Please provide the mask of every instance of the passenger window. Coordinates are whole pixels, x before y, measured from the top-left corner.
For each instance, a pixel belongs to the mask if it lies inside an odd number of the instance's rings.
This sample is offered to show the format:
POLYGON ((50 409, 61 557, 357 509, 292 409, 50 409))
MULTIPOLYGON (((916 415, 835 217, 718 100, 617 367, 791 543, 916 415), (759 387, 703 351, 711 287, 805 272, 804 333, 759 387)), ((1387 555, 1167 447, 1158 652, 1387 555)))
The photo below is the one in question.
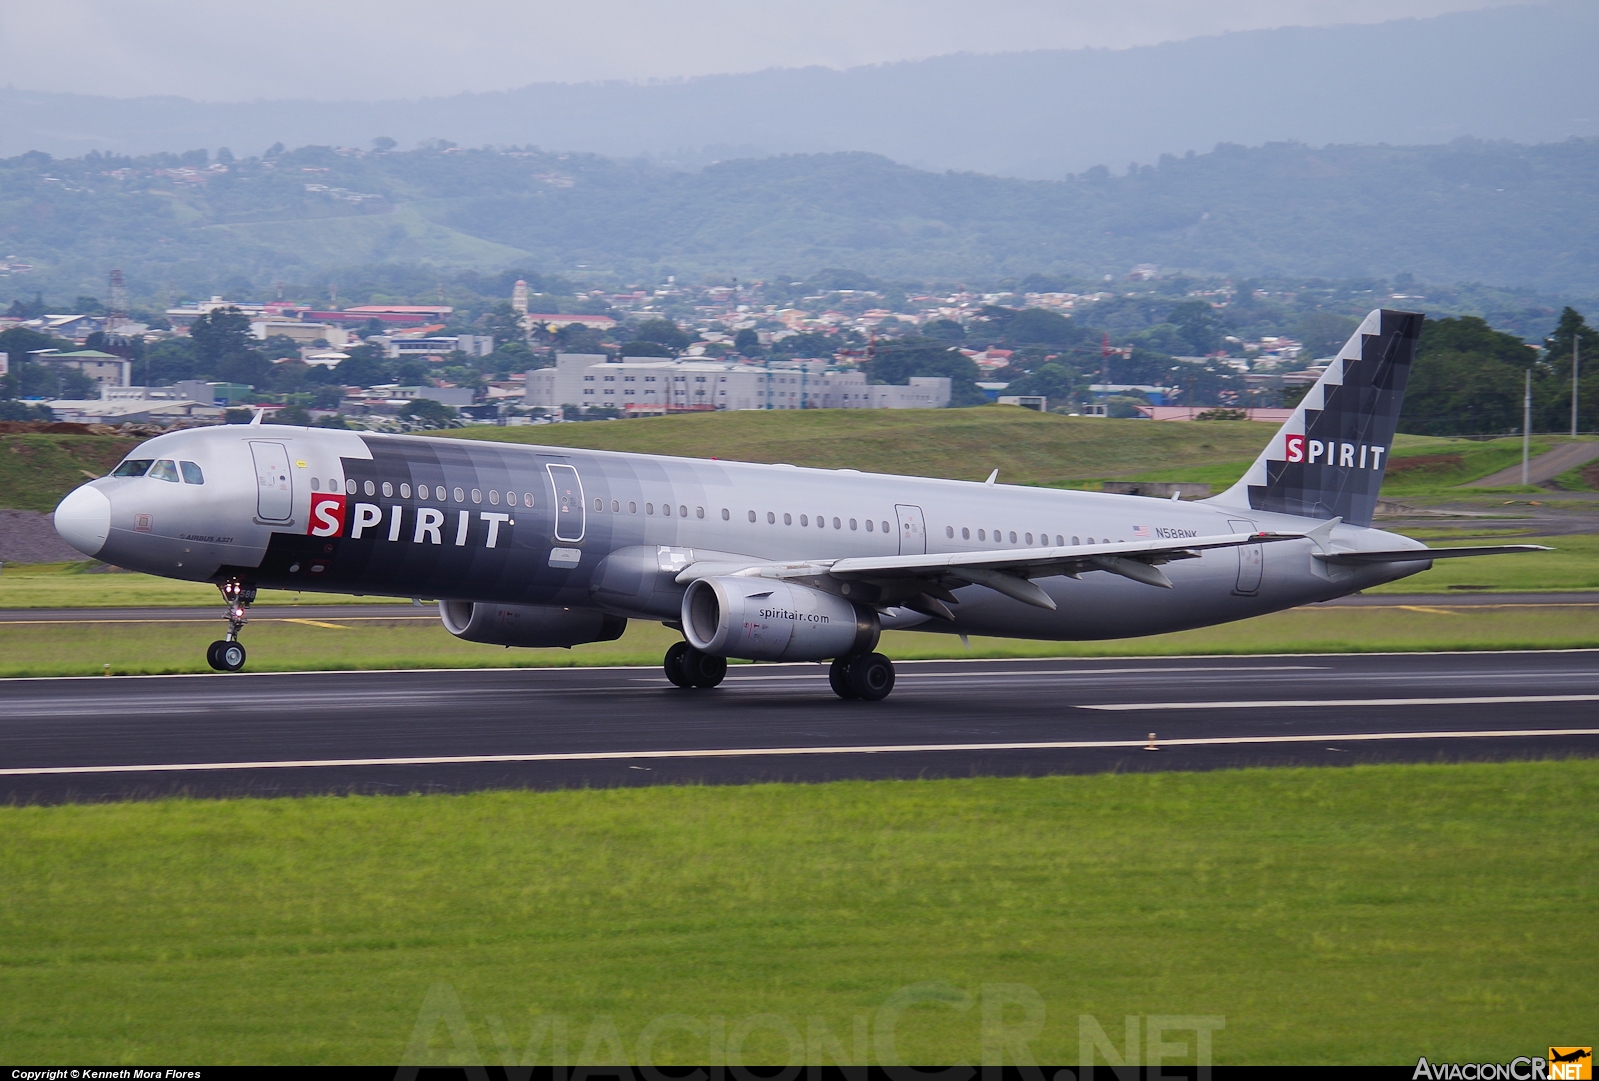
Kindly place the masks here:
POLYGON ((789 513, 785 513, 783 517, 785 526, 791 526, 793 523, 792 515, 789 513))
POLYGON ((471 490, 471 499, 474 504, 480 504, 482 501, 482 495, 481 490, 475 488, 471 490))
POLYGON ((655 511, 653 503, 646 502, 645 507, 645 511, 646 515, 653 515, 655 511))
POLYGON ((881 524, 881 528, 882 532, 886 533, 890 532, 890 527, 887 521, 883 521, 881 524))
POLYGON ((757 516, 755 510, 750 510, 748 513, 748 518, 749 522, 753 523, 757 521, 757 516))
POLYGON ((112 477, 139 477, 145 475, 153 463, 153 460, 140 460, 131 459, 121 462, 112 473, 112 477))
POLYGON ((954 530, 952 526, 946 526, 946 537, 952 539, 954 536, 954 530))
POLYGON ((874 530, 874 522, 871 520, 866 520, 866 530, 870 532, 874 530))
POLYGON ((375 495, 376 490, 373 482, 369 480, 364 482, 364 492, 367 496, 371 496, 375 495))
MULTIPOLYGON (((613 500, 611 506, 612 513, 620 513, 620 504, 618 500, 613 500)), ((493 502, 497 502, 496 498, 493 502)))
POLYGON ((834 517, 832 521, 833 528, 837 530, 842 528, 841 521, 838 517, 834 517))
POLYGON ((190 484, 199 485, 204 484, 204 477, 201 467, 196 463, 188 461, 181 461, 180 466, 184 481, 190 484))
POLYGON ((696 517, 702 520, 705 516, 705 508, 701 507, 696 507, 696 517))
POLYGON ((858 526, 857 524, 857 520, 852 518, 853 519, 849 519, 849 528, 853 531, 857 530, 858 526))
POLYGON ((464 501, 464 496, 463 489, 456 487, 453 491, 454 499, 456 502, 460 502, 464 501))
POLYGON ((603 501, 599 498, 595 498, 593 501, 593 509, 597 512, 603 511, 603 501))
POLYGON ((725 522, 730 520, 730 510, 727 508, 723 508, 721 514, 722 512, 722 518, 725 522))
POLYGON ((1026 533, 1024 538, 1027 545, 1033 545, 1033 535, 1030 533, 1026 533))
POLYGON ((970 540, 970 531, 969 527, 962 527, 961 534, 963 540, 970 540))
POLYGON ((980 527, 978 530, 978 539, 981 541, 986 540, 986 531, 980 527))
POLYGON ((1009 543, 1013 544, 1017 543, 1017 534, 1014 530, 1009 533, 1009 543))
POLYGON ((663 516, 672 516, 672 508, 670 504, 663 504, 661 508, 663 516))
POLYGON ((1062 535, 1056 535, 1055 542, 1055 547, 1064 547, 1065 545, 1064 539, 1062 535))
POLYGON ((310 484, 312 491, 320 491, 320 483, 319 478, 313 476, 310 480, 310 484))
POLYGON ((630 501, 628 505, 630 514, 637 514, 637 505, 636 501, 630 501))
POLYGON ((768 524, 775 524, 776 519, 775 517, 775 513, 771 512, 767 512, 766 519, 767 517, 768 524))
MULTIPOLYGON (((400 486, 400 493, 403 498, 410 498, 412 494, 412 489, 410 483, 402 483, 400 486)), ((514 498, 510 501, 514 502, 514 498)), ((313 480, 313 487, 315 486, 313 480)))
POLYGON ((174 483, 179 483, 178 473, 174 462, 170 460, 159 460, 151 467, 148 475, 153 478, 174 483))
POLYGON ((804 514, 800 514, 800 525, 803 527, 808 527, 809 523, 808 515, 804 514))
POLYGON ((534 500, 534 496, 530 493, 523 493, 523 505, 528 508, 531 508, 535 505, 534 500))
MULTIPOLYGON (((490 490, 488 494, 491 505, 499 506, 500 501, 500 493, 496 490, 490 490)), ((387 490, 387 485, 384 486, 387 490)), ((385 494, 388 494, 386 490, 385 494)))
POLYGON ((386 497, 392 496, 394 491, 392 483, 386 481, 382 483, 381 488, 382 494, 386 497))
POLYGON ((678 509, 680 517, 687 517, 688 511, 686 505, 680 505, 678 509))

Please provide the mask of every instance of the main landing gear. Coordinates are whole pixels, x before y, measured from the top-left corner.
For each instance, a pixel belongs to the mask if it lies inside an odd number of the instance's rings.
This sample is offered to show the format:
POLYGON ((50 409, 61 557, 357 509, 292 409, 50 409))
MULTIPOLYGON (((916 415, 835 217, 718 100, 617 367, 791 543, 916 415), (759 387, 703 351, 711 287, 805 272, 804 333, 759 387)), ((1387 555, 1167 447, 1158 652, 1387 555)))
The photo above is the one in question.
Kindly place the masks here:
POLYGON ((832 689, 841 698, 875 702, 886 698, 894 688, 896 676, 893 664, 886 656, 874 652, 836 658, 831 664, 829 678, 832 689))
POLYGON ((716 686, 724 679, 727 669, 727 661, 723 658, 714 656, 695 649, 686 642, 678 642, 669 648, 664 658, 664 670, 669 681, 679 688, 695 688, 708 689, 716 686))
POLYGON ((246 610, 256 600, 257 590, 255 586, 234 578, 222 583, 219 588, 228 607, 226 617, 230 627, 224 639, 213 642, 207 649, 206 657, 210 666, 217 671, 237 672, 243 668, 247 656, 245 648, 237 639, 247 620, 246 610))

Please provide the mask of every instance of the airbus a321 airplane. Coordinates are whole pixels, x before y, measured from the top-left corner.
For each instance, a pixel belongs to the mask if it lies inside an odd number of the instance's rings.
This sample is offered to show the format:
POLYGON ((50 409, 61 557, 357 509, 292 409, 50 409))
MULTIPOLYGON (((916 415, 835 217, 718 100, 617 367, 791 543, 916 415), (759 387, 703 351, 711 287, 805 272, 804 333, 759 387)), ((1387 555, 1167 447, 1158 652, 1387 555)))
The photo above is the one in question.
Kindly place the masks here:
POLYGON ((259 587, 437 599, 444 627, 458 638, 501 646, 560 647, 617 639, 630 619, 659 621, 684 635, 665 655, 665 676, 680 688, 711 688, 723 680, 728 660, 831 661, 831 686, 843 698, 880 701, 894 688, 894 665, 876 650, 881 630, 903 628, 1043 640, 1109 639, 1208 626, 1337 597, 1416 573, 1440 557, 1537 550, 1531 545, 1437 549, 1370 527, 1423 318, 1416 313, 1373 311, 1241 480, 1219 496, 1195 502, 878 474, 284 426, 221 426, 165 434, 145 442, 111 472, 69 493, 54 513, 57 531, 82 553, 130 570, 220 585, 229 629, 207 652, 213 668, 237 672, 247 656, 238 636, 259 587))

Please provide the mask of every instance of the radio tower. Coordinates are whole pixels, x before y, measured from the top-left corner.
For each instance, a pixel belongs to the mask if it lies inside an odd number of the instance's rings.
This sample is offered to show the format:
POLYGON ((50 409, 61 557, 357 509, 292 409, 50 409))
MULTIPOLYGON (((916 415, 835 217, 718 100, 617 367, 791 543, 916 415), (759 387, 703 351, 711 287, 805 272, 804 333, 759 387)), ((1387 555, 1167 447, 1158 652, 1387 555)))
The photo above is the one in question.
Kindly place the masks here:
POLYGON ((114 333, 127 321, 127 304, 125 283, 122 270, 118 267, 113 269, 109 274, 108 293, 106 306, 105 333, 109 335, 114 333))

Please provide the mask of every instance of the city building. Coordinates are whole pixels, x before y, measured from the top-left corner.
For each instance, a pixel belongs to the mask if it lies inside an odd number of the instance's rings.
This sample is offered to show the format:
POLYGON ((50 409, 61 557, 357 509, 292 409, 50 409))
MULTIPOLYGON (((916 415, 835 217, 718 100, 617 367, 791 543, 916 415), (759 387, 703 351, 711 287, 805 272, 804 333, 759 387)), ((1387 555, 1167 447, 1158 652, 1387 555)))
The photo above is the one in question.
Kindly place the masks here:
POLYGON ((337 347, 347 344, 350 336, 348 331, 342 327, 316 322, 305 322, 287 319, 263 319, 251 322, 251 330, 254 337, 261 340, 276 336, 286 337, 301 346, 323 342, 327 346, 337 347))
POLYGON ((58 399, 45 402, 58 421, 77 423, 135 424, 171 424, 184 421, 216 421, 222 417, 223 409, 208 401, 201 402, 187 398, 175 387, 116 387, 102 386, 100 399, 58 399))
POLYGON ((424 337, 373 337, 368 342, 383 345, 386 358, 422 357, 446 354, 453 351, 459 351, 475 357, 487 356, 494 351, 495 343, 491 336, 462 334, 458 335, 439 335, 424 337))
POLYGON ((122 357, 99 351, 87 349, 64 353, 53 350, 34 351, 29 354, 36 362, 45 363, 55 367, 73 369, 81 372, 92 380, 100 387, 126 387, 131 381, 132 362, 122 357))
POLYGON ((860 370, 844 370, 822 360, 798 360, 760 365, 708 360, 673 361, 656 358, 624 358, 616 363, 599 354, 558 354, 556 366, 527 373, 525 405, 549 408, 571 405, 615 408, 633 414, 726 410, 824 408, 940 408, 949 405, 951 389, 948 377, 916 377, 904 386, 870 386, 860 370))

